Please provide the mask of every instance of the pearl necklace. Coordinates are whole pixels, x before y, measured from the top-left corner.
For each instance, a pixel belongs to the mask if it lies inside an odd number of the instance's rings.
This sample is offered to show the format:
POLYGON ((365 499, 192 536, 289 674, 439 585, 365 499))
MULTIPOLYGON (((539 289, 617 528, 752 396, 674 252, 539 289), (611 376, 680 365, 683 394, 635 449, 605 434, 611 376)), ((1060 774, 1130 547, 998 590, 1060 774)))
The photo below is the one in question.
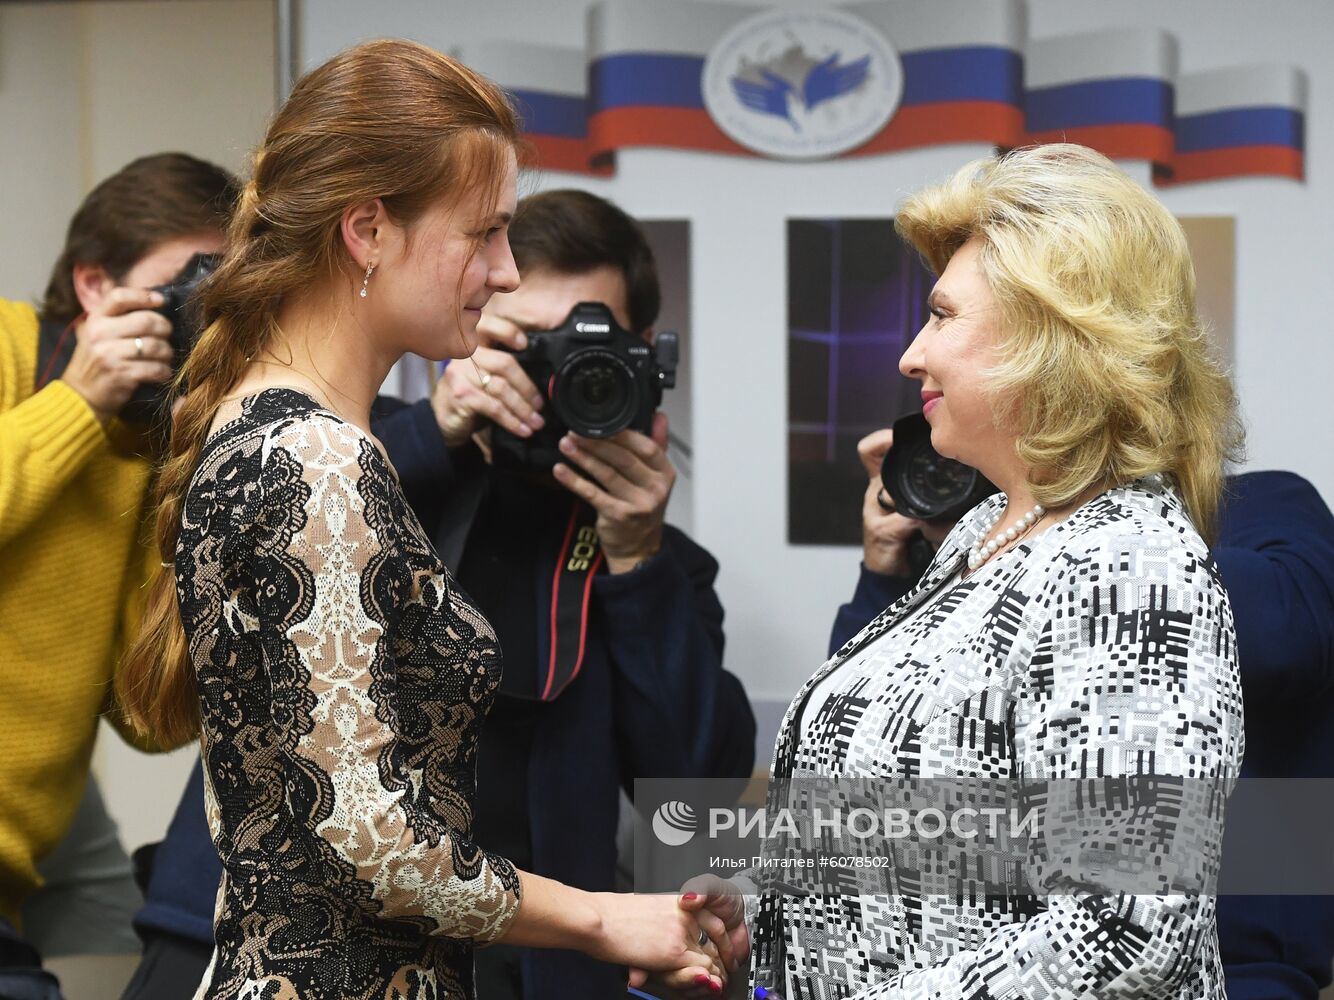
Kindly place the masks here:
POLYGON ((997 552, 1002 546, 1006 545, 1025 534, 1029 530, 1045 515, 1046 510, 1041 504, 1037 504, 1024 515, 1017 524, 1009 528, 990 541, 983 541, 992 528, 1002 517, 1006 508, 999 509, 983 524, 979 526, 978 541, 973 544, 968 553, 968 566, 970 571, 975 569, 997 552))

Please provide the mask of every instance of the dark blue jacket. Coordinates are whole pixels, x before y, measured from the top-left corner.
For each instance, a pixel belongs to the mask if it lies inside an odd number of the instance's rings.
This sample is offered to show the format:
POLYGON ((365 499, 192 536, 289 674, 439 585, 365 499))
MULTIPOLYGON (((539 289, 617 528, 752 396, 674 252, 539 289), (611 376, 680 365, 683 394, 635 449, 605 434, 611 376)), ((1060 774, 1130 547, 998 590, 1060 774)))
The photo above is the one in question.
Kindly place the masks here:
MULTIPOLYGON (((585 660, 578 678, 543 712, 535 734, 528 778, 533 868, 537 873, 592 892, 614 889, 620 787, 632 793, 634 778, 707 777, 749 778, 754 764, 755 719, 740 681, 722 669, 723 611, 713 587, 719 566, 706 551, 669 525, 660 552, 631 573, 596 576, 585 660)), ((202 803, 202 776, 197 765, 163 844, 158 849, 144 907, 135 920, 141 931, 166 931, 211 944, 214 901, 221 870, 208 833, 202 803)), ((408 499, 429 533, 435 529, 443 497, 459 486, 460 476, 485 474, 479 463, 463 461, 444 446, 428 401, 409 406, 382 398, 376 406, 374 430, 387 449, 408 499)), ((576 1000, 624 994, 624 977, 611 968, 569 951, 530 951, 524 958, 528 996, 576 1000)))
MULTIPOLYGON (((1241 778, 1334 778, 1334 517, 1310 483, 1288 472, 1254 472, 1228 478, 1215 555, 1235 616, 1247 740, 1241 778)), ((1313 1000, 1330 982, 1334 948, 1334 897, 1326 895, 1288 896, 1220 896, 1216 915, 1229 1000, 1313 1000)), ((911 579, 878 574, 863 568, 852 601, 840 607, 831 636, 830 654, 912 587, 911 579)))

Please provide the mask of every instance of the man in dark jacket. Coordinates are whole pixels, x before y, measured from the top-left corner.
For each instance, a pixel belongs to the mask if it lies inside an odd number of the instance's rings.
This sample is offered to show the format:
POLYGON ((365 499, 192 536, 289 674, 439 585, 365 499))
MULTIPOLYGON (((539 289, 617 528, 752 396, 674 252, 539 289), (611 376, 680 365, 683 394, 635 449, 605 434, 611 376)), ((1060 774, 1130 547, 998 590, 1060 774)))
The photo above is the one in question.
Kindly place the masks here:
MULTIPOLYGON (((449 364, 430 399, 411 405, 382 397, 374 409, 375 424, 413 508, 458 579, 496 628, 506 660, 502 684, 479 745, 475 840, 524 869, 594 892, 614 889, 619 793, 637 778, 749 777, 754 761, 755 721, 740 681, 722 669, 723 611, 713 587, 718 567, 711 555, 663 520, 675 473, 665 451, 667 422, 659 412, 649 435, 629 430, 603 441, 564 435, 554 471, 537 475, 496 462, 496 425, 525 441, 546 424, 544 396, 511 353, 527 344, 527 334, 552 329, 581 301, 603 301, 622 327, 648 340, 661 301, 652 254, 638 225, 614 205, 583 192, 559 190, 523 201, 508 231, 522 279, 519 291, 493 297, 478 325, 482 345, 471 360, 449 364)), ((144 909, 135 922, 149 943, 128 999, 174 995, 154 982, 199 980, 211 949, 212 911, 220 872, 204 819, 199 768, 158 851, 144 909)), ((497 945, 477 951, 479 1000, 611 997, 625 994, 625 972, 573 952, 526 950, 497 945)))
MULTIPOLYGON (((1292 472, 1257 472, 1229 477, 1220 514, 1219 538, 1213 552, 1234 612, 1244 702, 1246 743, 1241 779, 1334 778, 1334 517, 1311 484, 1292 472)), ((1314 1000, 1330 983, 1334 949, 1334 899, 1323 884, 1310 896, 1222 895, 1217 902, 1217 924, 1229 1000, 1314 1000)), ((859 449, 871 480, 863 510, 864 560, 853 599, 839 609, 829 642, 830 655, 887 607, 906 594, 916 581, 907 566, 907 543, 914 530, 935 531, 877 504, 879 461, 893 440, 889 432, 881 431, 863 440, 859 449)))

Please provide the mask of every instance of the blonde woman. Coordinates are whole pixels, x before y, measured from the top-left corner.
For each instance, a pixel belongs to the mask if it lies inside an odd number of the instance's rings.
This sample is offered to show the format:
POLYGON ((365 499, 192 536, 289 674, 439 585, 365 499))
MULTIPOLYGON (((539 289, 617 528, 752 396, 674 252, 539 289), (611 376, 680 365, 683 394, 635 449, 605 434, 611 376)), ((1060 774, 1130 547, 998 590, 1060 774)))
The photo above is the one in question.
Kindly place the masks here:
MULTIPOLYGON (((949 871, 913 866, 914 853, 885 846, 888 867, 824 868, 805 893, 766 888, 744 923, 756 950, 752 983, 792 1000, 939 998, 1224 998, 1211 892, 1221 840, 1221 803, 1233 784, 1243 752, 1242 711, 1231 610, 1209 552, 1225 458, 1237 441, 1229 382, 1210 360, 1195 309, 1193 270, 1181 228, 1164 207, 1102 156, 1078 146, 1051 144, 968 165, 950 181, 912 196, 898 213, 898 229, 940 276, 930 297, 930 318, 899 362, 902 373, 919 380, 934 448, 980 470, 1003 491, 962 518, 919 583, 846 645, 801 688, 782 722, 772 768, 777 787, 800 781, 984 783, 1077 796, 1130 787, 1185 788, 1213 803, 1204 814, 1147 813, 1121 799, 1107 800, 1034 838, 1012 867, 988 867, 964 850, 949 871)), ((702 904, 742 936, 738 899, 715 884, 702 904)))
POLYGON ((170 745, 200 734, 209 822, 224 870, 215 917, 213 959, 198 992, 199 998, 472 998, 474 946, 494 942, 581 950, 602 960, 669 974, 687 989, 720 991, 723 963, 694 918, 679 911, 674 898, 582 892, 519 870, 471 839, 478 734, 499 682, 502 656, 492 628, 454 583, 406 502, 396 476, 369 430, 371 401, 392 365, 407 351, 437 360, 472 354, 480 310, 492 294, 518 285, 506 228, 515 208, 518 123, 500 90, 456 62, 420 45, 385 40, 354 47, 303 77, 273 121, 229 230, 225 257, 201 300, 207 328, 181 374, 187 386, 156 495, 163 574, 152 592, 146 628, 119 681, 129 718, 170 745))

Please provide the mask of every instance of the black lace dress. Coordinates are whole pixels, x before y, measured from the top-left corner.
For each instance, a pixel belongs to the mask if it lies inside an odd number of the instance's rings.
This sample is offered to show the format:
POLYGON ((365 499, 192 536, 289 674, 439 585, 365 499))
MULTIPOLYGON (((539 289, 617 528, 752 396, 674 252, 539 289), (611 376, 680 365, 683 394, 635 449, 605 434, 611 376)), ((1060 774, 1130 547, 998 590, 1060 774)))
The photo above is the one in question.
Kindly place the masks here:
POLYGON ((296 390, 272 389, 226 405, 222 423, 207 441, 185 502, 176 566, 180 608, 200 691, 207 817, 224 869, 215 918, 215 952, 198 998, 473 998, 472 948, 502 935, 519 907, 519 881, 513 865, 470 842, 477 737, 501 675, 500 651, 492 628, 455 585, 408 506, 390 466, 369 437, 296 390))

